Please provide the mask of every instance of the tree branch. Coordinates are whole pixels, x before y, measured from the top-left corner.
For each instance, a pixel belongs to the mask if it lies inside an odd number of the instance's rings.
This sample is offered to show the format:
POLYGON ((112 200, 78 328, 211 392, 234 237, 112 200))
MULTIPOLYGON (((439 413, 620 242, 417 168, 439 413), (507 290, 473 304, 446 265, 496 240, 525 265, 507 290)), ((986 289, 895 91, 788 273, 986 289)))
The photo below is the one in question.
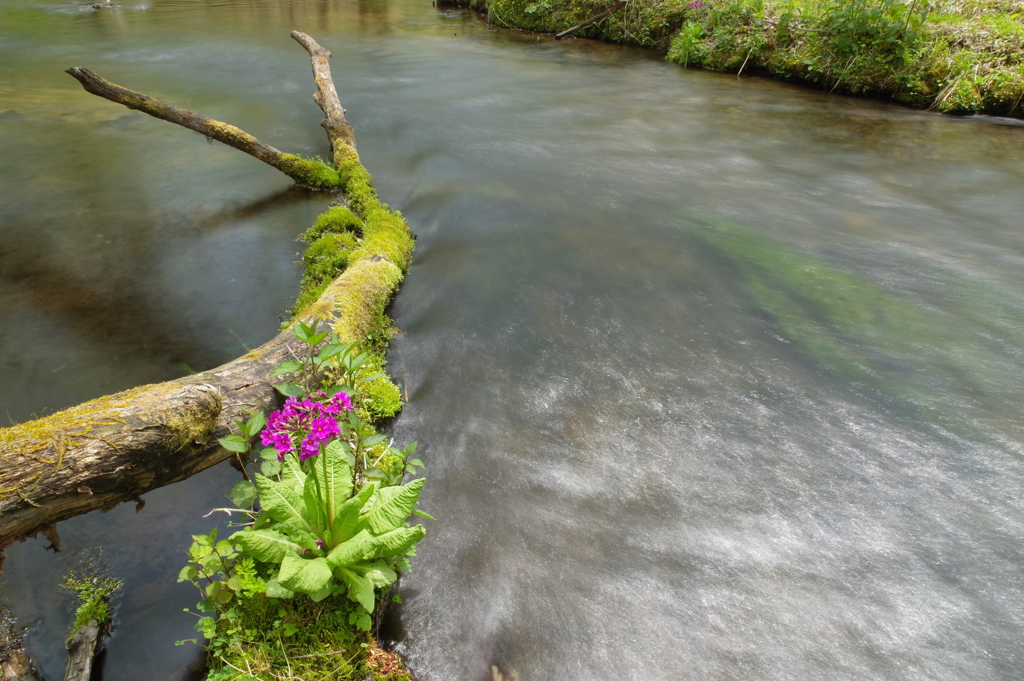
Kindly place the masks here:
POLYGON ((619 0, 610 8, 596 15, 577 25, 562 32, 555 34, 554 39, 559 40, 577 31, 587 27, 608 16, 627 4, 626 0, 619 0))
POLYGON ((72 67, 65 71, 80 82, 87 92, 149 115, 184 127, 244 152, 281 171, 300 184, 316 190, 338 190, 339 179, 336 171, 326 165, 281 152, 234 126, 158 100, 107 81, 86 68, 72 67))
POLYGON ((297 31, 291 31, 291 37, 304 47, 310 56, 312 68, 317 89, 314 99, 326 116, 321 124, 326 131, 332 147, 332 153, 337 155, 339 143, 355 148, 354 133, 346 118, 331 76, 329 61, 332 55, 307 34, 297 31))

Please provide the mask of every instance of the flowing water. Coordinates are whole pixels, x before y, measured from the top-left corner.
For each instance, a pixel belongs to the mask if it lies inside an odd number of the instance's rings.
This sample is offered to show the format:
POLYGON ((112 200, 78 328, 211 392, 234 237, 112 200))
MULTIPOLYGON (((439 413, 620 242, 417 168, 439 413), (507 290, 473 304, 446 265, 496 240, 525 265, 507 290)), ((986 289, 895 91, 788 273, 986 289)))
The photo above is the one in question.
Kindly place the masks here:
MULTIPOLYGON (((393 311, 400 330, 390 364, 410 400, 391 430, 398 441, 419 440, 428 478, 421 505, 433 515, 393 622, 400 649, 421 678, 435 681, 492 679, 491 665, 522 680, 665 679, 1017 679, 1024 660, 1024 430, 1020 418, 1024 345, 1024 129, 1005 120, 948 118, 757 79, 684 71, 640 51, 489 29, 471 14, 410 0, 216 2, 179 0, 97 11, 72 5, 2 0, 0 16, 0 415, 17 421, 121 388, 213 366, 270 337, 296 288, 295 237, 330 200, 288 188, 287 179, 241 154, 86 94, 62 69, 83 65, 120 84, 236 124, 279 148, 311 155, 327 152, 305 54, 286 34, 304 29, 333 51, 336 83, 382 197, 404 213, 419 236, 416 259, 393 311)), ((172 641, 191 637, 192 592, 173 581, 192 533, 208 529, 233 472, 220 468, 152 494, 139 514, 131 506, 62 523, 65 552, 55 557, 36 539, 10 548, 0 594, 29 628, 27 646, 50 679, 59 677, 68 607, 54 586, 79 551, 97 544, 126 583, 101 671, 104 680, 188 679, 200 654, 172 641)))

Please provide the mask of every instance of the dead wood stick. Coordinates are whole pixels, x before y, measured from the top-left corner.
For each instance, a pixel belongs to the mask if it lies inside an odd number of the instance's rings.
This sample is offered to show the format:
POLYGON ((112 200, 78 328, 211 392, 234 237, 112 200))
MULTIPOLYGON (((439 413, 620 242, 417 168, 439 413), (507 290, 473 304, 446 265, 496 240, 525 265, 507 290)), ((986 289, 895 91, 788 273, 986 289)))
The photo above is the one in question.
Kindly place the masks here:
POLYGON ((553 38, 559 40, 581 29, 585 28, 610 15, 627 4, 626 0, 619 0, 615 5, 604 11, 571 28, 556 34, 553 38))
POLYGON ((282 152, 234 126, 158 100, 107 81, 86 68, 73 67, 66 70, 68 74, 77 79, 87 92, 162 120, 176 124, 228 145, 256 158, 286 174, 298 183, 313 189, 335 190, 339 187, 336 175, 323 175, 322 170, 333 170, 321 164, 282 152))
POLYGON ((90 681, 94 657, 99 647, 102 636, 102 629, 97 620, 91 620, 88 624, 82 626, 67 645, 68 653, 64 677, 64 681, 90 681))
POLYGON ((336 88, 331 75, 329 61, 332 55, 307 34, 297 31, 291 31, 290 36, 304 47, 309 54, 317 90, 314 96, 314 100, 326 116, 321 124, 327 134, 332 147, 332 152, 336 156, 340 142, 355 149, 354 133, 345 116, 344 108, 340 104, 336 88))

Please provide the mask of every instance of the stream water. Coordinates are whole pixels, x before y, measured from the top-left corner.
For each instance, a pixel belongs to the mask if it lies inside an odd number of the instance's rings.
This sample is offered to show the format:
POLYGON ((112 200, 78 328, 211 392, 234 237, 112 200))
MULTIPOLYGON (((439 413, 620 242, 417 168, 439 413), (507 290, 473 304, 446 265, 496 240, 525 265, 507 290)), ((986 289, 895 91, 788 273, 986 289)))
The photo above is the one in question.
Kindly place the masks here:
MULTIPOLYGON (((297 287, 295 238, 331 200, 290 188, 286 178, 239 153, 86 94, 62 69, 85 65, 112 81, 231 122, 288 152, 326 154, 307 58, 287 32, 304 29, 332 51, 337 87, 382 198, 404 213, 419 237, 415 263, 393 310, 399 329, 390 364, 410 401, 390 429, 398 442, 419 440, 428 478, 421 505, 434 516, 393 617, 400 649, 420 677, 432 681, 490 680, 492 664, 524 681, 609 679, 1017 679, 1024 664, 1024 387, 1024 129, 1008 120, 948 118, 763 80, 682 70, 642 51, 493 30, 472 15, 419 0, 279 1, 152 0, 144 6, 100 10, 43 2, 0 0, 0 415, 15 422, 119 389, 217 365, 272 336, 297 287)), ((27 627, 27 647, 48 678, 60 678, 70 606, 55 586, 83 549, 97 545, 126 584, 101 667, 104 681, 193 679, 200 658, 186 614, 196 595, 174 581, 191 534, 209 529, 234 471, 218 468, 150 495, 139 514, 129 505, 62 523, 63 554, 45 554, 41 538, 9 548, 0 593, 27 627)))

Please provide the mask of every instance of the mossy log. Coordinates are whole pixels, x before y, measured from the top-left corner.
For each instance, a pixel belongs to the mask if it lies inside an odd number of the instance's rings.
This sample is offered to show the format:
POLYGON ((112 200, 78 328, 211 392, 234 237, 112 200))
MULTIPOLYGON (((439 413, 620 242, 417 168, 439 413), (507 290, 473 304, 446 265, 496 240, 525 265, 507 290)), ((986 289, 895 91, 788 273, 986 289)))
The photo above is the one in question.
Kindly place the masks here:
MULTIPOLYGON (((91 401, 37 420, 0 429, 0 567, 3 550, 15 541, 41 532, 51 540, 50 549, 61 550, 55 523, 97 509, 106 509, 129 500, 142 504, 140 494, 186 478, 231 456, 216 440, 238 430, 233 421, 246 419, 249 411, 272 409, 277 400, 270 375, 281 361, 294 357, 302 345, 287 328, 256 350, 214 369, 160 384, 143 386, 91 401)), ((325 126, 335 154, 340 183, 351 208, 359 214, 361 240, 348 256, 346 269, 322 290, 311 295, 300 294, 300 300, 312 300, 295 317, 308 323, 316 321, 335 330, 342 342, 363 341, 378 327, 384 310, 399 285, 412 257, 413 237, 401 215, 380 202, 351 142, 351 131, 339 105, 326 115, 333 120, 325 126)), ((298 33, 313 58, 319 94, 328 88, 337 102, 324 51, 312 38, 298 33), (318 72, 317 58, 324 62, 318 72)), ((324 108, 325 95, 316 98, 324 108)))

